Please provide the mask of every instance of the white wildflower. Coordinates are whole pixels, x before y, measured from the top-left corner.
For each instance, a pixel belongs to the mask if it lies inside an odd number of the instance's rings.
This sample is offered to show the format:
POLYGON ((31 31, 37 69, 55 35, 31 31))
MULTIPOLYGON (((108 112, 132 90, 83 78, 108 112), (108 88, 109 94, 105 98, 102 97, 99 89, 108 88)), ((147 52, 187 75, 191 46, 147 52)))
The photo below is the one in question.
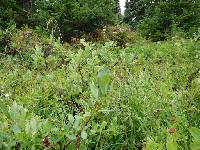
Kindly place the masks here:
POLYGON ((9 98, 11 96, 10 93, 6 93, 5 96, 7 98, 9 98))

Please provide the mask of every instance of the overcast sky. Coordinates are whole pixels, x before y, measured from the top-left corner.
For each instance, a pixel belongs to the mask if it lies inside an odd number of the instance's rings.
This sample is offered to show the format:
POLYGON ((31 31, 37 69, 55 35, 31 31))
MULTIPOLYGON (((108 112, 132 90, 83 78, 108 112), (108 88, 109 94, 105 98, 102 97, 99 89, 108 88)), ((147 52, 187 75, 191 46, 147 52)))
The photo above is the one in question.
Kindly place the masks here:
POLYGON ((120 0, 120 3, 122 15, 124 13, 125 7, 124 8, 126 0, 120 0))

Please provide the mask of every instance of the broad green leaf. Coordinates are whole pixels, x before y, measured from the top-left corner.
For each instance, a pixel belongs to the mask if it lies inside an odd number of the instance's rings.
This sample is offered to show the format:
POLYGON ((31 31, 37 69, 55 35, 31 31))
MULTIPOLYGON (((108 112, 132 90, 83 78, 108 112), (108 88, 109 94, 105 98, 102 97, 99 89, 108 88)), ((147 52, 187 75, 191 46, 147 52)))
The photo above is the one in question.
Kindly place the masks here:
POLYGON ((98 78, 100 79, 108 76, 110 72, 109 71, 107 68, 103 68, 98 72, 97 77, 98 78))
POLYGON ((15 100, 9 110, 10 117, 15 121, 16 121, 20 124, 23 123, 26 118, 26 112, 28 111, 21 106, 16 103, 16 102, 15 100))
POLYGON ((73 125, 74 121, 74 118, 72 114, 68 114, 68 118, 69 122, 73 125))
POLYGON ((80 130, 79 129, 81 118, 80 116, 76 115, 75 118, 74 126, 73 126, 76 130, 80 130))
POLYGON ((109 86, 111 78, 110 77, 110 71, 106 68, 104 68, 100 70, 97 75, 98 82, 100 89, 102 95, 105 95, 107 93, 109 86))
POLYGON ((76 135, 74 134, 72 135, 67 135, 67 137, 71 140, 75 140, 76 139, 76 135))
POLYGON ((191 144, 190 146, 191 150, 200 150, 200 142, 196 140, 194 140, 191 144))
POLYGON ((38 128, 37 130, 37 120, 36 122, 35 118, 33 118, 28 122, 27 122, 25 130, 27 134, 30 133, 33 135, 37 132, 38 128))
POLYGON ((195 140, 200 141, 200 129, 193 127, 189 130, 192 136, 193 136, 195 140))
MULTIPOLYGON (((71 142, 67 148, 70 150, 77 150, 77 147, 76 142, 71 142)), ((75 139, 74 138, 74 140, 75 140, 75 139)))
POLYGON ((14 118, 15 120, 15 118, 18 113, 18 106, 16 102, 17 101, 14 101, 10 109, 10 114, 13 120, 14 118))
POLYGON ((89 112, 85 112, 85 115, 84 113, 83 118, 90 117, 91 115, 91 113, 89 112))
POLYGON ((104 121, 101 123, 101 128, 104 129, 106 127, 107 123, 108 122, 104 121))
POLYGON ((166 146, 167 150, 177 150, 178 145, 177 144, 175 140, 174 140, 172 136, 169 136, 167 139, 167 141, 166 146))
POLYGON ((81 134, 81 138, 85 140, 86 138, 87 140, 87 135, 86 131, 82 131, 81 134))
POLYGON ((160 150, 161 148, 161 144, 156 143, 156 141, 152 140, 154 139, 148 138, 146 144, 146 146, 144 150, 160 150))
POLYGON ((36 150, 36 149, 35 145, 32 145, 31 150, 36 150))
POLYGON ((20 127, 16 124, 15 123, 12 127, 12 131, 16 134, 20 133, 21 132, 20 127))
POLYGON ((32 118, 30 121, 30 127, 33 135, 34 134, 37 132, 37 120, 36 122, 35 118, 32 118))
POLYGON ((93 81, 90 85, 91 93, 94 98, 97 99, 99 94, 99 90, 95 85, 93 81))

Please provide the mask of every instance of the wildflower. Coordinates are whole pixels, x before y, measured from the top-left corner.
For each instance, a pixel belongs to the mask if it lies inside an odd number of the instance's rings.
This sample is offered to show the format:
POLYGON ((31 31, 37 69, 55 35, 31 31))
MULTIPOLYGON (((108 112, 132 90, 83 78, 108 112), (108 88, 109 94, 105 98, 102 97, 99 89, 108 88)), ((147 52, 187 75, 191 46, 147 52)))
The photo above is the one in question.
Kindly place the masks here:
POLYGON ((49 147, 50 145, 50 143, 48 137, 46 136, 43 140, 43 144, 45 147, 49 147))
POLYGON ((171 135, 172 134, 176 132, 176 129, 174 128, 169 128, 168 131, 171 135))
POLYGON ((8 92, 6 95, 5 93, 5 97, 8 98, 11 96, 8 92))

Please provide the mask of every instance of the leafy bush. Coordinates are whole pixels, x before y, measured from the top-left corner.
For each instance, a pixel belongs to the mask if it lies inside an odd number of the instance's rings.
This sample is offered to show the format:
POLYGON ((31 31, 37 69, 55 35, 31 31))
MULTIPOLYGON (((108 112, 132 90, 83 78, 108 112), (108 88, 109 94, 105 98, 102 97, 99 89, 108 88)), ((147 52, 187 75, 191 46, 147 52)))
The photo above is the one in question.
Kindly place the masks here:
POLYGON ((108 24, 112 24, 116 19, 116 17, 113 11, 115 7, 115 2, 112 0, 93 1, 89 0, 85 1, 86 0, 75 1, 77 0, 74 0, 66 2, 65 7, 64 13, 61 18, 59 22, 60 22, 60 26, 61 30, 67 36, 69 36, 69 34, 73 34, 71 35, 79 38, 82 33, 80 32, 90 33, 94 31, 98 28, 102 28, 104 26, 108 24))
MULTIPOLYGON (((33 51, 29 51, 29 46, 23 46, 26 40, 24 37, 17 43, 17 39, 11 41, 18 44, 13 48, 23 50, 15 55, 8 55, 1 57, 0 74, 0 116, 1 123, 0 128, 0 149, 46 149, 140 149, 144 148, 151 149, 188 149, 194 147, 196 139, 193 127, 197 128, 200 126, 199 113, 199 60, 200 56, 199 51, 200 46, 199 41, 177 38, 170 41, 153 43, 143 40, 136 40, 133 45, 129 43, 123 50, 115 44, 115 42, 110 41, 103 44, 86 42, 81 39, 80 42, 83 46, 78 48, 62 45, 59 40, 50 37, 46 37, 35 44, 29 43, 33 47, 33 51), (51 53, 47 55, 44 55, 45 46, 50 47, 51 53)), ((31 30, 27 28, 21 31, 17 31, 16 35, 22 36, 24 32, 31 30)))
POLYGON ((81 37, 87 40, 85 41, 102 42, 102 43, 112 41, 116 43, 116 45, 122 48, 124 48, 126 47, 128 43, 133 43, 142 39, 142 37, 140 36, 130 28, 131 27, 125 24, 121 24, 123 25, 110 26, 106 26, 102 29, 97 29, 93 35, 90 35, 86 34, 81 37))
POLYGON ((16 1, 14 0, 3 0, 1 1, 0 10, 0 30, 6 29, 8 27, 12 24, 13 24, 14 20, 14 18, 16 11, 16 1))
POLYGON ((5 52, 5 50, 11 41, 12 35, 13 37, 13 31, 15 34, 16 30, 16 26, 14 25, 13 25, 8 28, 4 30, 1 30, 0 28, 0 50, 1 54, 3 52, 5 52))

